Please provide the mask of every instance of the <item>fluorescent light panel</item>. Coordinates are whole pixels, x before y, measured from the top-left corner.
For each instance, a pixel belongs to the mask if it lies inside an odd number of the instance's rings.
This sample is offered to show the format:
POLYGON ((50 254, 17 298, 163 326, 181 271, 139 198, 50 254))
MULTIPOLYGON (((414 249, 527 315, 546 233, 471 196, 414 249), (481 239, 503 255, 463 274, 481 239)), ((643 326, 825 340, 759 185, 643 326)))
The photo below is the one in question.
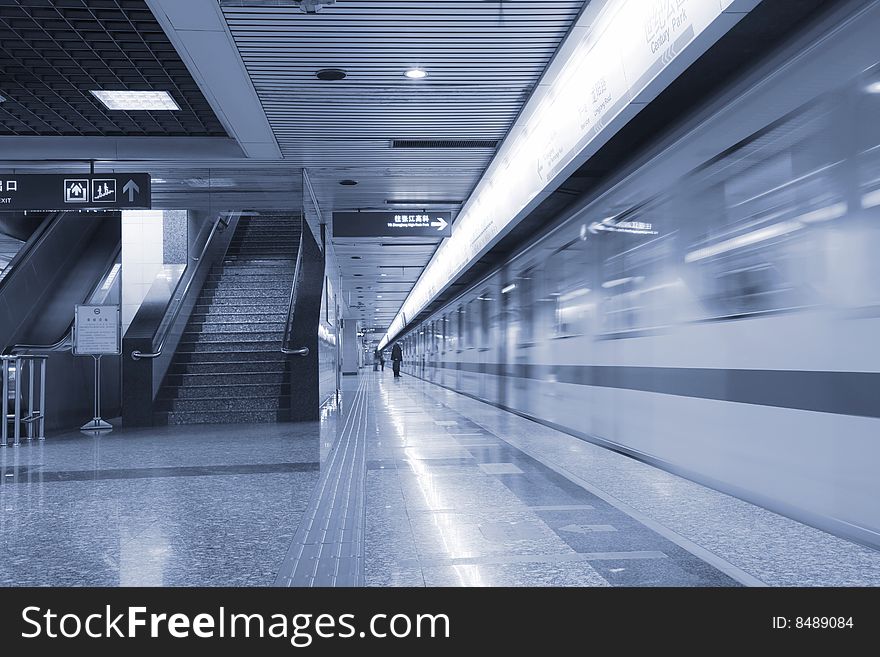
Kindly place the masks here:
POLYGON ((115 111, 119 110, 132 111, 179 111, 180 107, 178 105, 167 91, 120 91, 92 90, 91 93, 103 103, 107 109, 115 111))

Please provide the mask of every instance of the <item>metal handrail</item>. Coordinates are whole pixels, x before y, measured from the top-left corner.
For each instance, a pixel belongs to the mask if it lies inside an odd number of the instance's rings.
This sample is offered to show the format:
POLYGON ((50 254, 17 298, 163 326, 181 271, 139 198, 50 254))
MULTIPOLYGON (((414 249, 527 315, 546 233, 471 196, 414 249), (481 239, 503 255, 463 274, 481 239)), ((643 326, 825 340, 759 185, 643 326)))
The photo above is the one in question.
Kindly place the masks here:
MULTIPOLYGON (((132 351, 131 356, 132 360, 137 361, 141 359, 154 359, 161 356, 166 342, 183 306, 183 302, 187 297, 195 277, 194 273, 189 279, 182 293, 176 300, 177 306, 171 319, 166 325, 158 348, 152 353, 144 353, 139 350, 132 351)), ((213 240, 216 233, 225 230, 228 225, 228 220, 225 220, 224 215, 220 215, 214 224, 197 259, 199 262, 206 255, 207 251, 213 240), (219 228, 222 224, 223 228, 219 228)))
POLYGON ((9 443, 9 421, 13 422, 13 446, 20 445, 22 438, 22 424, 27 426, 26 440, 37 439, 42 441, 45 437, 45 421, 46 365, 48 359, 47 355, 26 354, 0 356, 0 372, 2 392, 3 415, 0 430, 0 447, 6 447, 9 443), (13 413, 9 414, 10 397, 13 401, 13 413), (26 388, 24 384, 24 369, 28 372, 26 388), (23 402, 26 402, 27 415, 24 414, 23 402), (39 375, 35 372, 39 365, 39 375), (35 391, 37 384, 39 388, 35 391))
POLYGON ((11 354, 16 355, 22 354, 28 352, 37 352, 48 353, 63 352, 72 350, 72 337, 73 331, 71 326, 64 336, 54 343, 50 345, 24 345, 22 344, 14 345, 10 351, 11 354))
POLYGON ((281 353, 287 355, 297 355, 303 357, 308 356, 311 350, 307 347, 291 348, 289 344, 291 337, 293 317, 297 296, 302 265, 303 243, 306 227, 302 215, 300 221, 300 240, 295 267, 288 312, 285 325, 285 330, 281 348, 281 353))

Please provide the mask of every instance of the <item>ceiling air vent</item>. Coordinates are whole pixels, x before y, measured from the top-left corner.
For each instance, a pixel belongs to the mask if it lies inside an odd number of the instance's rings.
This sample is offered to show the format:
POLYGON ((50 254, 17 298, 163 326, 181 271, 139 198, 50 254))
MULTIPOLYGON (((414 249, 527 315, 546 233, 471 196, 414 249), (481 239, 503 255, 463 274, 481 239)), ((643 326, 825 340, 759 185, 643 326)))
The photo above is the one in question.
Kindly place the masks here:
POLYGON ((464 139, 460 140, 450 140, 446 139, 434 140, 410 139, 396 139, 392 141, 392 148, 399 149, 494 149, 498 146, 499 140, 464 139))

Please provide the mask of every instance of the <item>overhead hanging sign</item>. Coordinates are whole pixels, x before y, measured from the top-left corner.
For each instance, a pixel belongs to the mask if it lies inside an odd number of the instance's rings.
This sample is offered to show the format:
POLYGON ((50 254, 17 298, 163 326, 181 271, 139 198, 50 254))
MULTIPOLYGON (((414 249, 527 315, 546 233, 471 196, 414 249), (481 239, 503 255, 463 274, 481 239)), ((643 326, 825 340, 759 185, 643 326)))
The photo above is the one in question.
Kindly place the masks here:
POLYGON ((100 210, 123 209, 151 209, 151 177, 148 173, 52 174, 0 174, 0 211, 51 210, 100 210))
POLYGON ((333 237, 450 237, 452 233, 451 222, 451 212, 333 212, 333 237))
POLYGON ((73 338, 73 354, 78 355, 115 355, 121 353, 121 314, 119 305, 76 305, 75 310, 75 318, 73 338))

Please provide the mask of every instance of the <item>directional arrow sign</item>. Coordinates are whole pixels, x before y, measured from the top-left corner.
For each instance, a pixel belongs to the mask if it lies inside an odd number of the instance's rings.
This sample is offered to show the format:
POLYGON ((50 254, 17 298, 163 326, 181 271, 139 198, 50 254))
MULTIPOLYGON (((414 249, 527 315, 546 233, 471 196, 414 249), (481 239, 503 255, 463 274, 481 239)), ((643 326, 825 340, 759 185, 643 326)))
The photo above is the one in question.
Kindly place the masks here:
POLYGON ((106 173, 84 174, 79 172, 63 174, 14 174, 0 172, 0 211, 50 210, 96 210, 151 209, 151 179, 148 173, 106 173), (121 195, 115 192, 120 189, 124 191, 121 195))
POLYGON ((452 217, 450 212, 405 211, 383 212, 333 212, 333 237, 450 237, 452 217))
POLYGON ((136 195, 140 193, 140 187, 135 183, 133 179, 129 179, 127 183, 123 187, 123 192, 128 194, 129 202, 133 203, 136 195))

